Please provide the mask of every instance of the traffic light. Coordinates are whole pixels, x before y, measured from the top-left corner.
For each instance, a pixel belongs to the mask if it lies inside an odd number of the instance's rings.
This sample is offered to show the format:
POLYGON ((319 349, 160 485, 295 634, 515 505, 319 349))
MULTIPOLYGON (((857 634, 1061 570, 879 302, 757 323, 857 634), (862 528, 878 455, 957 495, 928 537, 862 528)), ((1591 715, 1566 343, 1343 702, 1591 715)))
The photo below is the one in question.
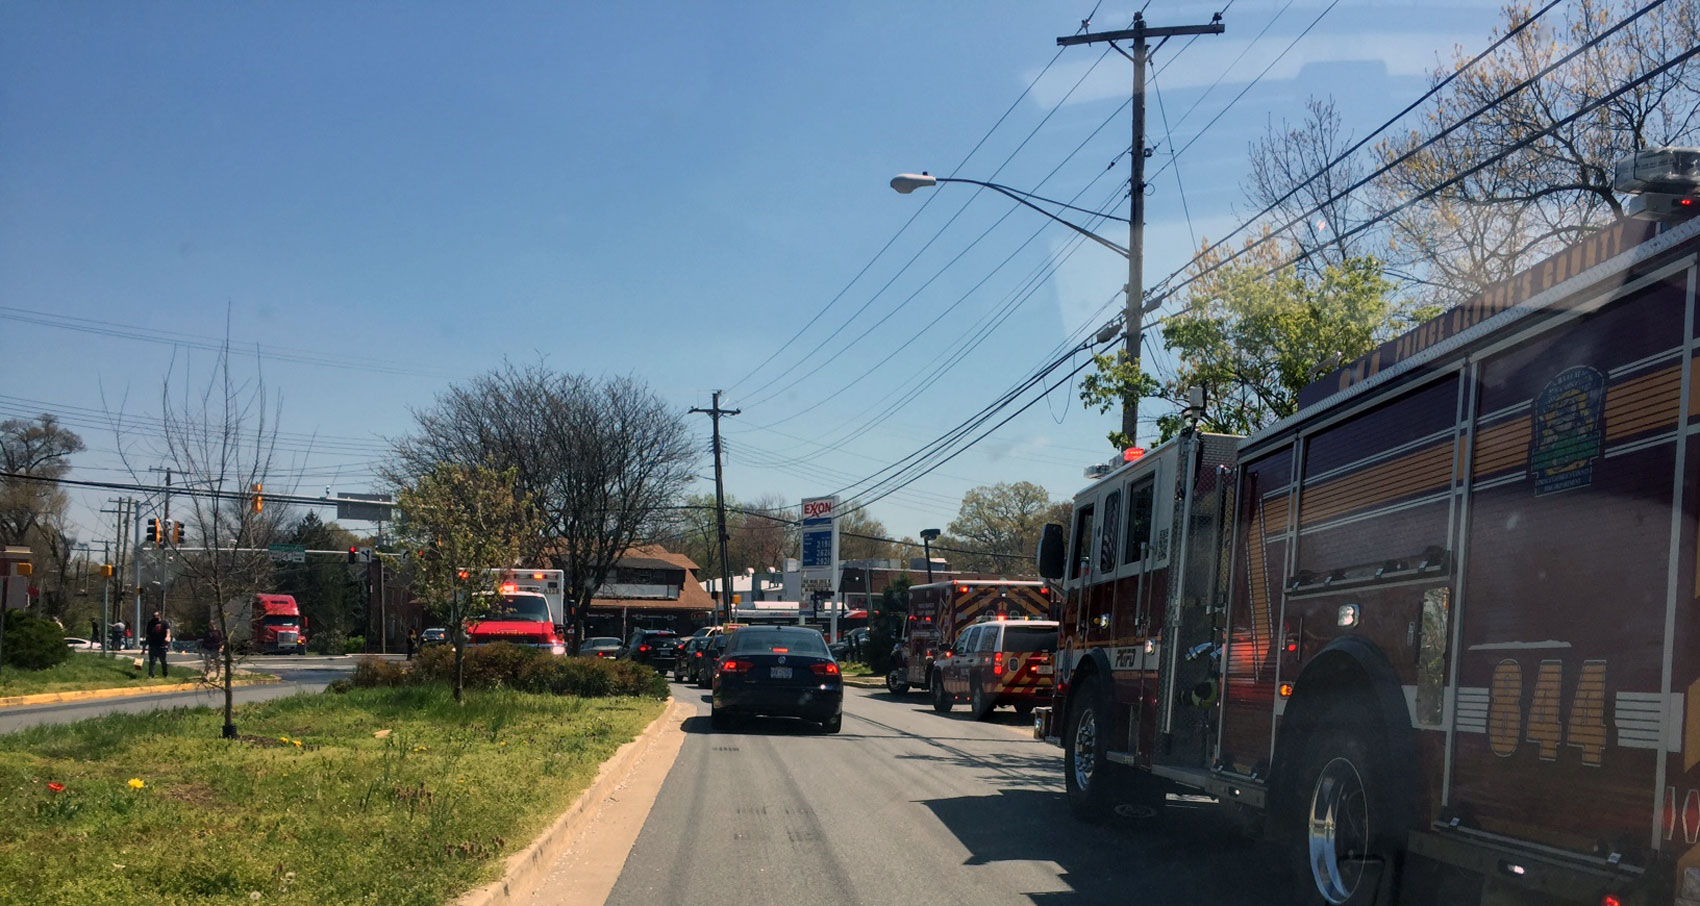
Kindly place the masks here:
POLYGON ((253 513, 258 514, 262 512, 263 508, 263 496, 262 498, 263 485, 259 483, 252 484, 252 491, 251 508, 253 513))
POLYGON ((147 523, 146 532, 146 542, 153 545, 158 546, 162 544, 164 539, 164 526, 162 520, 157 518, 150 518, 147 523))
POLYGON ((352 546, 348 549, 347 558, 347 564, 353 564, 357 563, 358 557, 358 547, 352 546))
POLYGON ((184 524, 180 521, 172 522, 172 543, 177 546, 181 546, 184 540, 185 535, 184 524))

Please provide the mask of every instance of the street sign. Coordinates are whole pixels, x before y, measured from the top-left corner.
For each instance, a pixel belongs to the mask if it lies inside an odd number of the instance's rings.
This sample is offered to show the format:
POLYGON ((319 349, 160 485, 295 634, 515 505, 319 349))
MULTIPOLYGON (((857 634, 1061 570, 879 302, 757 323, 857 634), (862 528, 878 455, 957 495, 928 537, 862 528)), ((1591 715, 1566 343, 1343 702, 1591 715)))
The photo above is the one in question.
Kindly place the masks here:
POLYGON ((379 494, 344 492, 337 497, 337 520, 381 522, 394 520, 393 498, 387 494, 379 494))
POLYGON ((269 556, 275 561, 282 562, 306 563, 306 549, 304 545, 282 544, 273 544, 268 547, 269 556))
POLYGON ((802 502, 801 545, 801 576, 806 598, 812 601, 817 598, 830 596, 836 586, 839 540, 836 512, 839 502, 837 497, 806 498, 802 502))

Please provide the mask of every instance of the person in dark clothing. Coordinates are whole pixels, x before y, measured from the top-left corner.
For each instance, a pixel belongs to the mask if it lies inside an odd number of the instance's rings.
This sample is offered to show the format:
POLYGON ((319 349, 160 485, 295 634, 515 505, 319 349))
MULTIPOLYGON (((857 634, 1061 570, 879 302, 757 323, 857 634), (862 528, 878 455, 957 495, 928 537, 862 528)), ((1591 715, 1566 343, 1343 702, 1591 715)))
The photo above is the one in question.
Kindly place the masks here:
POLYGON ((418 638, 417 631, 409 629, 406 639, 406 657, 410 661, 414 656, 418 646, 418 638))
POLYGON ((166 657, 170 642, 171 628, 169 623, 163 619, 160 613, 156 611, 146 626, 144 635, 148 650, 148 676, 152 678, 155 661, 160 665, 162 677, 169 677, 169 672, 166 657))

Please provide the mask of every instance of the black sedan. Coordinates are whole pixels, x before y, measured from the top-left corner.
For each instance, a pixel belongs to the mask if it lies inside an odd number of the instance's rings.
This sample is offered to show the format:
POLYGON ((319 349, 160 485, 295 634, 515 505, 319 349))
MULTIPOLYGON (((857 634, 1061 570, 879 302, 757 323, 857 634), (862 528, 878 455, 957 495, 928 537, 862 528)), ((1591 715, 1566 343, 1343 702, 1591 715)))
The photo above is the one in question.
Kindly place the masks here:
POLYGON ((843 687, 839 668, 818 631, 805 627, 746 627, 733 633, 713 677, 711 724, 716 730, 728 729, 733 718, 749 715, 794 716, 818 723, 827 734, 841 730, 843 687))
POLYGON ((697 668, 702 659, 702 650, 709 640, 707 636, 694 636, 685 640, 678 650, 678 655, 673 670, 673 679, 677 682, 684 682, 695 677, 697 668))

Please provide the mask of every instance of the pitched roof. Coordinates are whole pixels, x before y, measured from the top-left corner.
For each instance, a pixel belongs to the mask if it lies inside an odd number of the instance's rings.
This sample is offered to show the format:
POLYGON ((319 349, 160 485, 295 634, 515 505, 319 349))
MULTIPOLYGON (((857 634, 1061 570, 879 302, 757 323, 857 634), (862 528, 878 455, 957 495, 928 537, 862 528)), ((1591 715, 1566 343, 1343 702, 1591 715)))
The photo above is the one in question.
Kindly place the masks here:
POLYGON ((694 572, 699 571, 701 567, 684 554, 676 553, 669 551, 660 545, 634 545, 627 550, 626 557, 659 560, 677 567, 681 567, 694 572))

